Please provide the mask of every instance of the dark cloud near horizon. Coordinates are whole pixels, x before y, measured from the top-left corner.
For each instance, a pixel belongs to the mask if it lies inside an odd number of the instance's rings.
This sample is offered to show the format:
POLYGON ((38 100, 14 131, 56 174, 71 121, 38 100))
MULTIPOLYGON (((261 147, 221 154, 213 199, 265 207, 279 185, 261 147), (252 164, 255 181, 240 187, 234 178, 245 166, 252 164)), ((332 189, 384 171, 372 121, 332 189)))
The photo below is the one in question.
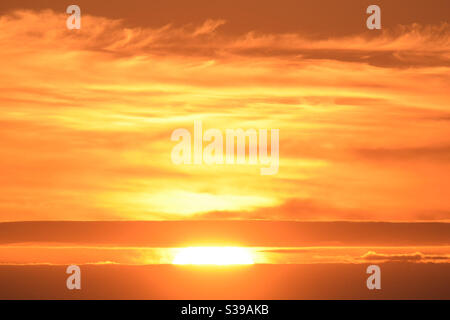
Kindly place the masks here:
POLYGON ((440 255, 434 255, 424 254, 420 252, 411 253, 403 254, 383 254, 369 251, 365 254, 361 256, 362 259, 368 261, 379 261, 410 262, 433 261, 445 261, 450 259, 450 256, 440 255))
POLYGON ((60 244, 124 246, 173 247, 181 247, 207 244, 208 246, 227 245, 274 247, 318 246, 332 245, 343 246, 373 246, 450 245, 450 223, 394 223, 372 222, 304 222, 282 221, 106 221, 102 222, 64 221, 50 221, 46 222, 10 222, 0 223, 0 244, 45 243, 60 244))

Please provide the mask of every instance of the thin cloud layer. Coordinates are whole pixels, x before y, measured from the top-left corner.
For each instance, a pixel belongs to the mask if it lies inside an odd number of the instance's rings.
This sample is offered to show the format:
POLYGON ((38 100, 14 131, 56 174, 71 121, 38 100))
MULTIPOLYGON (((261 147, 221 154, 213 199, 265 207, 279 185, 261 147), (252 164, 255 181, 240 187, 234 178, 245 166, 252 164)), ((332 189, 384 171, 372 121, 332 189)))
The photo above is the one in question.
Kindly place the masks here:
POLYGON ((439 262, 446 263, 450 262, 450 255, 427 255, 420 252, 400 254, 384 254, 378 253, 371 251, 369 251, 361 257, 363 259, 367 261, 393 262, 439 262))

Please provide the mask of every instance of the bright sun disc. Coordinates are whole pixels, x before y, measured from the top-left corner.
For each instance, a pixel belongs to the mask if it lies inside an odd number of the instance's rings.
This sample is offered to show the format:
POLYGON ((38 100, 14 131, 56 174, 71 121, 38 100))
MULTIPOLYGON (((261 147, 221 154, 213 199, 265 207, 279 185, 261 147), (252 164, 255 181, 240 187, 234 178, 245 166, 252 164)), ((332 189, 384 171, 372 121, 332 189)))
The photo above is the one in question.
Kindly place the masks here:
POLYGON ((254 264, 253 258, 251 253, 248 249, 239 247, 189 247, 180 249, 176 255, 172 263, 182 265, 243 265, 254 264))

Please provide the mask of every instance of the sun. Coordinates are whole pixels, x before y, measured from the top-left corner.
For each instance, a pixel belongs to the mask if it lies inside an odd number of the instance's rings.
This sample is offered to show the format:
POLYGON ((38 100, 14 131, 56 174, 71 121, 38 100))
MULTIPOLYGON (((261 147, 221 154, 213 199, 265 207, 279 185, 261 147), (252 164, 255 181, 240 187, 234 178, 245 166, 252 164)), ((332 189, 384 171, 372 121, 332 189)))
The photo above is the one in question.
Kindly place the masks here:
POLYGON ((175 256, 172 262, 173 264, 182 265, 244 265, 255 264, 251 253, 248 249, 240 247, 188 247, 186 248, 181 248, 175 256))

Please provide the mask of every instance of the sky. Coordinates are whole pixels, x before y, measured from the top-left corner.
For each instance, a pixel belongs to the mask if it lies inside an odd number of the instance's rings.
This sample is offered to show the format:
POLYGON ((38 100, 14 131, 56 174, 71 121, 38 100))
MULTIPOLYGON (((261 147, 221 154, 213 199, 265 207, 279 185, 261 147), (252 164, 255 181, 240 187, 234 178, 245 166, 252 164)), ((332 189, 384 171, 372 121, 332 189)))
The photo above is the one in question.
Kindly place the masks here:
POLYGON ((259 263, 365 263, 371 261, 433 262, 448 265, 450 208, 450 47, 449 2, 445 0, 385 1, 211 1, 75 1, 81 7, 81 30, 66 29, 68 1, 15 1, 0 3, 0 240, 1 264, 39 264, 96 263, 151 264, 170 263, 176 248, 188 245, 229 244, 252 247, 259 263), (260 165, 175 165, 171 159, 173 130, 184 128, 194 133, 194 121, 200 120, 206 129, 279 129, 279 169, 275 175, 260 175, 260 165), (366 7, 377 3, 381 9, 382 30, 366 29, 366 7), (316 251, 305 254, 311 247, 316 251))

